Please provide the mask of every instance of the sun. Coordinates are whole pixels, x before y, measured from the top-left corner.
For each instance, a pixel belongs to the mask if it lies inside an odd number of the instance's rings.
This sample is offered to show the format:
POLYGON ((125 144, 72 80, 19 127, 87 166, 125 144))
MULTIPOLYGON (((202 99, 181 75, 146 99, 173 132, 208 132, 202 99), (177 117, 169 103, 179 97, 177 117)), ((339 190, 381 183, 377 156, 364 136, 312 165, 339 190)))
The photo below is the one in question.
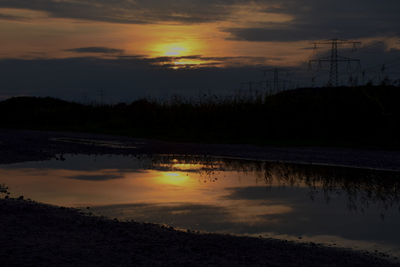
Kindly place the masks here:
POLYGON ((188 50, 188 48, 182 46, 168 45, 170 46, 166 46, 165 49, 164 55, 167 56, 181 56, 187 52, 188 50))
POLYGON ((164 57, 168 58, 161 64, 172 64, 171 68, 175 69, 186 68, 193 68, 201 66, 204 64, 209 63, 197 55, 200 55, 202 46, 197 42, 186 40, 185 41, 164 43, 160 43, 155 45, 152 50, 152 57, 164 57))
POLYGON ((161 44, 157 46, 155 50, 158 55, 160 56, 179 57, 185 56, 190 54, 191 50, 189 45, 184 43, 172 43, 168 44, 161 44))

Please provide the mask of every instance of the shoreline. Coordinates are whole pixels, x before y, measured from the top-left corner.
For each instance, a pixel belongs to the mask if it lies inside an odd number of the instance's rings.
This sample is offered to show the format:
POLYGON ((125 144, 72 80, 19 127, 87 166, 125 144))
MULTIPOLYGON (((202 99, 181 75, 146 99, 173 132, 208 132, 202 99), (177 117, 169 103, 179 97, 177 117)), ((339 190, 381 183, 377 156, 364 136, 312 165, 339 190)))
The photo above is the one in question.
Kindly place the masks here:
POLYGON ((0 164, 6 164, 30 161, 40 161, 54 159, 63 160, 63 154, 75 154, 98 155, 105 154, 128 155, 155 155, 159 154, 178 155, 197 155, 201 156, 278 162, 345 167, 392 171, 400 171, 400 151, 394 151, 359 149, 320 147, 279 147, 230 144, 204 144, 167 142, 156 140, 140 139, 128 137, 94 134, 59 132, 52 132, 0 129, 0 164), (93 142, 81 142, 82 139, 93 142), (64 139, 69 141, 58 141, 64 139))
POLYGON ((110 266, 149 265, 160 266, 179 265, 202 266, 206 265, 231 266, 386 266, 400 266, 400 263, 388 258, 384 259, 382 255, 339 248, 331 248, 311 243, 298 243, 275 239, 233 236, 229 235, 198 233, 194 231, 179 231, 170 227, 144 223, 118 221, 90 215, 77 209, 58 207, 20 199, 0 199, 0 224, 2 231, 0 238, 2 263, 6 266, 16 265, 23 266, 38 264, 42 266, 56 265, 65 266, 110 266))
MULTIPOLYGON (((298 161, 278 160, 280 161, 269 159, 265 159, 244 157, 224 156, 213 155, 211 156, 207 156, 214 159, 231 160, 250 161, 256 161, 272 163, 294 164, 297 165, 305 165, 325 167, 333 167, 353 169, 368 170, 372 171, 393 172, 400 172, 400 169, 395 168, 393 169, 381 168, 377 168, 365 166, 347 165, 343 164, 325 163, 312 162, 298 161)), ((172 156, 178 156, 176 157, 183 156, 181 157, 190 156, 197 156, 195 155, 181 155, 175 154, 172 156)), ((165 153, 165 157, 170 155, 166 154, 165 153)), ((161 154, 161 156, 164 156, 164 155, 161 154)))
MULTIPOLYGON (((207 265, 230 266, 234 265, 249 266, 352 266, 356 265, 379 266, 400 266, 399 260, 380 253, 373 253, 342 248, 334 248, 312 243, 302 243, 284 240, 204 233, 176 230, 171 227, 143 223, 118 221, 89 215, 77 209, 52 206, 31 201, 12 199, 0 199, 0 227, 5 230, 5 234, 0 236, 0 255, 7 265, 25 266, 37 262, 42 266, 50 265, 73 266, 77 265, 92 266, 159 265, 187 265, 196 266, 207 265), (57 248, 62 241, 67 243, 57 248), (259 251, 267 252, 260 255, 259 251)), ((53 159, 64 160, 65 154, 106 155, 179 155, 186 156, 193 155, 220 158, 263 161, 379 170, 388 171, 400 171, 400 151, 364 150, 311 147, 260 147, 249 145, 231 145, 176 143, 125 137, 91 134, 10 130, 0 129, 0 164, 9 164, 30 161, 41 161, 53 159), (63 138, 70 141, 58 141, 63 138)))

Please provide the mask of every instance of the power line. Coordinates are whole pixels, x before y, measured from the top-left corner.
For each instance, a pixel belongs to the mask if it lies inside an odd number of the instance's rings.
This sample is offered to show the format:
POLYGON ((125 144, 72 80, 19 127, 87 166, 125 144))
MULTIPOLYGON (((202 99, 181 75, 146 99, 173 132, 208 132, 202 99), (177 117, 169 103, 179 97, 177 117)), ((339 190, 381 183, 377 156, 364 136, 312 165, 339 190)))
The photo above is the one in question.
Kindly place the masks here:
POLYGON ((357 45, 361 44, 361 42, 335 39, 330 40, 317 42, 313 43, 316 50, 318 45, 331 45, 331 53, 330 57, 311 60, 309 61, 310 67, 314 62, 318 62, 319 65, 324 62, 329 62, 330 66, 328 86, 337 87, 339 83, 339 72, 338 68, 340 62, 346 62, 349 64, 352 62, 357 62, 360 66, 360 59, 356 59, 344 57, 338 55, 338 45, 352 44, 355 50, 357 45))
POLYGON ((267 76, 268 71, 273 73, 273 78, 272 80, 273 84, 273 88, 272 86, 274 92, 278 92, 280 91, 282 87, 284 88, 286 84, 292 82, 286 79, 282 79, 280 74, 282 71, 286 71, 286 76, 288 76, 290 72, 282 68, 276 68, 276 67, 272 69, 267 69, 263 70, 264 76, 267 76))

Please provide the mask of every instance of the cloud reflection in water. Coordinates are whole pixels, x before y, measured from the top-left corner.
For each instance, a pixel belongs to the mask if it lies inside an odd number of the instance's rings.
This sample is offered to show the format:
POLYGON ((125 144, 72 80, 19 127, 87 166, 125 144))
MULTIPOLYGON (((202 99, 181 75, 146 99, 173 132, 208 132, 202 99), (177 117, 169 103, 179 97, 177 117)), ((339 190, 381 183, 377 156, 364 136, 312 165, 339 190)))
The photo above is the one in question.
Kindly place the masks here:
POLYGON ((389 246, 391 251, 400 250, 400 230, 396 227, 400 224, 399 203, 400 173, 345 168, 233 160, 219 160, 211 158, 163 156, 150 158, 102 157, 93 158, 82 156, 71 157, 62 163, 58 162, 36 163, 17 164, 1 170, 1 182, 9 186, 11 192, 15 191, 36 200, 59 205, 80 206, 91 206, 94 213, 114 218, 127 219, 172 225, 180 228, 239 234, 283 236, 303 236, 315 241, 328 236, 336 242, 345 240, 358 243, 389 246))

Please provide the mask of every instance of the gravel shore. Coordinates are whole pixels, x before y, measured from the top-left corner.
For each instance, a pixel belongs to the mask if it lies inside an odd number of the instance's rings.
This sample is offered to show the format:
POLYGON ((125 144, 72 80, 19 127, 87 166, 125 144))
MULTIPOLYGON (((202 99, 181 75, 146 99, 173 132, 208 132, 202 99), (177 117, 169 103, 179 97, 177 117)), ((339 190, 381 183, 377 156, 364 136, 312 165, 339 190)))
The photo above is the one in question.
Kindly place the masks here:
POLYGON ((244 237, 236 237, 227 235, 205 234, 177 231, 171 228, 150 224, 145 224, 133 222, 123 222, 92 216, 78 210, 41 204, 20 199, 0 199, 0 227, 1 231, 0 240, 0 256, 2 266, 186 266, 388 266, 400 266, 400 265, 367 253, 361 253, 342 249, 322 247, 312 243, 308 244, 299 244, 280 240, 244 237))

